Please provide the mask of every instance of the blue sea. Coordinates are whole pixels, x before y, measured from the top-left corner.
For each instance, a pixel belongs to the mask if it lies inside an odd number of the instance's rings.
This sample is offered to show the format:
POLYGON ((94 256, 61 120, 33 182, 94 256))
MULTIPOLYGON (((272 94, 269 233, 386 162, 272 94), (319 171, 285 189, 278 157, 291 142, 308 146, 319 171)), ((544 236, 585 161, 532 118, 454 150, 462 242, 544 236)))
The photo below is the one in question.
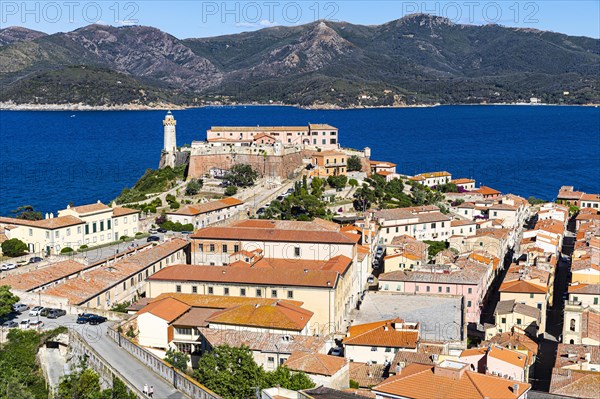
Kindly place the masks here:
MULTIPOLYGON (((212 125, 303 125, 309 123, 328 123, 339 128, 340 143, 345 147, 362 149, 368 145, 372 150, 372 159, 396 162, 398 173, 411 174, 445 169, 457 177, 469 177, 504 192, 553 200, 561 185, 570 185, 587 192, 600 192, 600 108, 586 107, 524 106, 445 106, 429 108, 335 110, 308 110, 291 107, 266 106, 262 107, 240 106, 236 107, 212 107, 175 111, 178 145, 204 139, 206 130, 212 125)), ((162 122, 165 111, 56 112, 26 111, 0 111, 0 215, 9 215, 11 210, 26 203, 43 212, 54 212, 65 207, 71 201, 79 205, 100 200, 107 202, 116 197, 124 187, 132 186, 147 168, 157 168, 163 139, 162 122)))

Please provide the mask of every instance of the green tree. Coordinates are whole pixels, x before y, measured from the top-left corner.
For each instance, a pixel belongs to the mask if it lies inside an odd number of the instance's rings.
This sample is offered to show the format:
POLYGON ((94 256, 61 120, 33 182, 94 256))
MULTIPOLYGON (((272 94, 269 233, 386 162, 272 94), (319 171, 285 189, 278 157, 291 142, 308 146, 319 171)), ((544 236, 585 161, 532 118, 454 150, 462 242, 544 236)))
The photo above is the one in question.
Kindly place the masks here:
POLYGON ((348 184, 352 187, 357 187, 358 185, 358 181, 355 179, 350 179, 348 182, 348 184))
POLYGON ((129 301, 125 301, 120 303, 114 304, 110 310, 114 312, 125 313, 127 313, 127 309, 131 304, 133 302, 129 301))
POLYGON ((311 195, 315 196, 316 197, 321 197, 323 193, 324 180, 318 177, 314 177, 311 182, 311 195))
POLYGON ((395 178, 386 184, 385 191, 385 192, 391 196, 396 198, 400 198, 403 193, 404 195, 404 185, 400 179, 396 178, 395 178))
POLYGON ((11 287, 8 285, 2 285, 0 288, 0 318, 10 313, 11 313, 13 305, 19 302, 20 298, 12 293, 10 290, 11 287))
POLYGON ((430 258, 432 258, 440 252, 444 250, 448 247, 448 243, 443 241, 438 241, 424 240, 425 243, 429 245, 428 250, 428 254, 430 258))
POLYGON ((533 196, 531 196, 528 198, 528 202, 532 205, 536 205, 545 203, 548 201, 542 200, 544 199, 537 198, 533 196))
POLYGON ((224 180, 230 184, 239 187, 245 187, 252 186, 258 177, 258 172, 253 169, 250 165, 246 164, 237 164, 232 167, 226 174, 224 180))
POLYGON ((24 205, 26 206, 21 206, 16 209, 11 211, 14 215, 15 218, 34 221, 37 220, 41 220, 43 217, 41 212, 37 211, 30 205, 24 205))
POLYGON ((239 189, 235 186, 229 186, 225 189, 224 194, 227 196, 232 196, 236 194, 237 194, 238 190, 239 189))
POLYGON ((265 385, 264 373, 263 369, 256 364, 249 348, 245 346, 239 347, 231 347, 227 345, 214 347, 211 353, 200 357, 198 364, 198 368, 194 374, 195 378, 201 383, 221 396, 225 399, 239 399, 253 397, 255 393, 255 387, 263 388, 265 385))
POLYGON ((184 372, 187 370, 188 366, 189 356, 182 352, 171 349, 168 349, 165 355, 164 360, 176 368, 184 372))
POLYGON ((362 163, 360 159, 357 155, 351 155, 347 160, 347 169, 349 172, 354 171, 362 171, 362 163))
POLYGON ((27 252, 28 248, 26 244, 22 241, 16 238, 15 238, 4 241, 1 245, 2 252, 5 256, 14 257, 23 255, 27 252))
POLYGON ((203 180, 199 179, 192 179, 188 184, 186 188, 185 194, 189 196, 197 195, 199 193, 203 186, 203 180))
POLYGON ((300 372, 293 372, 285 366, 279 366, 275 370, 265 373, 265 378, 266 386, 272 387, 273 386, 280 386, 286 389, 294 390, 296 391, 308 389, 315 387, 315 384, 306 373, 300 372))
POLYGON ((98 374, 83 363, 80 370, 78 370, 64 377, 61 381, 58 388, 58 398, 63 399, 96 399, 101 391, 100 378, 98 374))
POLYGON ((61 249, 60 253, 62 254, 66 254, 74 252, 72 248, 70 247, 65 247, 61 249))
POLYGON ((348 180, 346 176, 344 175, 340 175, 338 176, 330 176, 327 178, 327 182, 332 188, 339 189, 343 189, 346 185, 348 180))

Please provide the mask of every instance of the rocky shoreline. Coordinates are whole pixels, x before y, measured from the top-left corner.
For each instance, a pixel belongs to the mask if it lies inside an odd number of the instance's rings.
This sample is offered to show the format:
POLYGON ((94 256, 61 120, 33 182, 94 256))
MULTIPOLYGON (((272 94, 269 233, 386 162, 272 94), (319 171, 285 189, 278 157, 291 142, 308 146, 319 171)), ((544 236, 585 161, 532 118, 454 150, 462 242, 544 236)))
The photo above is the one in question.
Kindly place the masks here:
MULTIPOLYGON (((144 105, 140 104, 125 104, 110 106, 106 105, 102 106, 93 106, 85 104, 18 104, 11 102, 0 102, 0 110, 15 111, 137 111, 160 110, 182 110, 194 108, 213 107, 230 107, 253 106, 283 106, 294 107, 311 110, 341 110, 364 109, 422 108, 439 106, 442 104, 426 104, 404 105, 382 106, 361 106, 343 107, 332 104, 316 104, 307 106, 303 106, 291 104, 275 103, 264 104, 256 103, 245 103, 225 104, 225 103, 201 105, 178 105, 166 103, 161 103, 144 105)), ((575 106, 598 107, 600 104, 582 104, 578 105, 560 104, 539 104, 517 103, 499 103, 495 104, 485 103, 480 104, 446 104, 450 105, 491 106, 513 106, 517 105, 528 106, 575 106)))

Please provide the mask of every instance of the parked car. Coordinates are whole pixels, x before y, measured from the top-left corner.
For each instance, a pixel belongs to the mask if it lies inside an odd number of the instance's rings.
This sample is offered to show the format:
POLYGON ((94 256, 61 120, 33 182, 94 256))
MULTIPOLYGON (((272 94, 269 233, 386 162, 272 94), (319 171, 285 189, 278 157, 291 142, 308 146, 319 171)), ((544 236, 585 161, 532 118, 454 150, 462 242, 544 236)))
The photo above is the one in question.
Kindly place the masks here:
POLYGON ((92 316, 88 318, 88 323, 91 325, 96 325, 104 323, 107 319, 107 318, 102 316, 96 315, 92 315, 92 316))
POLYGON ((25 311, 29 309, 29 306, 25 304, 21 303, 18 303, 13 305, 13 310, 16 312, 20 313, 25 311))
POLYGON ((288 195, 293 193, 294 191, 294 189, 293 188, 289 188, 286 192, 287 195, 288 193, 288 195))
POLYGON ((47 317, 50 319, 56 319, 62 316, 64 316, 66 315, 66 311, 62 309, 51 309, 48 313, 47 317))
POLYGON ((187 231, 182 231, 181 234, 184 235, 188 235, 192 234, 191 232, 187 231))
POLYGON ((284 197, 281 195, 280 195, 276 197, 276 200, 280 202, 283 201, 284 197))
POLYGON ((256 212, 257 215, 263 214, 265 212, 265 208, 261 207, 262 208, 259 208, 256 212))
POLYGON ((76 322, 78 324, 86 324, 89 320, 91 317, 95 316, 94 314, 86 313, 81 313, 83 314, 79 314, 77 319, 76 322))
POLYGON ((39 315, 45 317, 47 317, 49 313, 49 312, 53 310, 52 308, 45 307, 40 311, 39 315))
POLYGON ((339 347, 335 347, 331 349, 330 354, 330 355, 335 356, 342 357, 343 355, 343 348, 339 347))
POLYGON ((29 329, 30 319, 24 319, 20 321, 19 326, 20 329, 29 329))
POLYGON ((31 264, 35 263, 39 263, 39 262, 43 261, 43 258, 39 257, 33 257, 29 259, 29 263, 31 264))
POLYGON ((160 241, 160 237, 158 236, 150 236, 147 238, 147 242, 156 242, 160 241))
POLYGON ((19 327, 19 323, 18 323, 14 321, 7 321, 2 324, 2 327, 11 329, 19 327))
POLYGON ((35 320, 37 321, 30 321, 29 326, 29 328, 38 329, 42 328, 44 325, 43 321, 39 320, 35 320))
POLYGON ((41 306, 36 306, 29 311, 29 316, 33 316, 33 317, 41 315, 40 312, 45 308, 41 306))
POLYGON ((8 263, 9 264, 4 264, 0 266, 0 270, 4 271, 9 270, 15 269, 18 267, 14 264, 8 263))
POLYGON ((367 283, 372 284, 374 283, 374 278, 375 280, 374 275, 373 277, 372 275, 367 278, 367 283))
POLYGON ((21 260, 16 262, 17 267, 20 267, 25 265, 29 263, 28 262, 27 260, 21 260))
POLYGON ((167 230, 163 228, 158 228, 157 231, 159 233, 167 233, 167 230))
POLYGON ((152 228, 147 231, 151 234, 155 234, 159 231, 157 229, 153 228, 152 228))

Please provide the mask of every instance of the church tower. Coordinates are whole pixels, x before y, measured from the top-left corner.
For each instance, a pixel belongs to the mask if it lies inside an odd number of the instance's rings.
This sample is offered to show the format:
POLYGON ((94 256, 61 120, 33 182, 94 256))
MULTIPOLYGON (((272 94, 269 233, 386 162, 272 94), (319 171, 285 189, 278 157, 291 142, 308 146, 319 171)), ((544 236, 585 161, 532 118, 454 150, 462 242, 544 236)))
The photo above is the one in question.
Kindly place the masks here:
POLYGON ((164 144, 162 157, 161 162, 161 167, 167 167, 165 166, 175 167, 175 160, 177 148, 176 139, 176 121, 172 114, 169 110, 163 121, 164 133, 164 144))

